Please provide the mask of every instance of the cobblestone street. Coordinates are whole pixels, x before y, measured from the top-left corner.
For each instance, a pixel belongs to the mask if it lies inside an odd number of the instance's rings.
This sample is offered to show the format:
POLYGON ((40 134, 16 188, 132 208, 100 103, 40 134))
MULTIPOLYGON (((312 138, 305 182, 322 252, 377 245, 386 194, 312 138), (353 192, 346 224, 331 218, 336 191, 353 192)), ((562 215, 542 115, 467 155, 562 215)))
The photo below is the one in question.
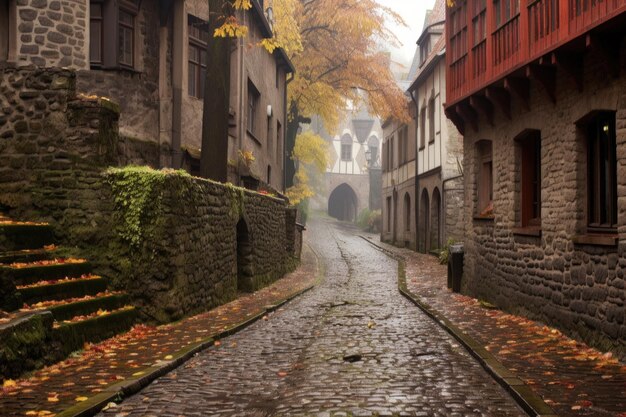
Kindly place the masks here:
POLYGON ((419 416, 520 416, 525 415, 508 395, 464 350, 460 345, 399 293, 397 289, 397 263, 362 240, 355 230, 331 221, 316 219, 309 223, 308 240, 325 265, 325 280, 320 286, 257 323, 193 358, 182 367, 160 379, 135 396, 101 414, 105 416, 178 416, 239 415, 243 416, 296 415, 350 415, 359 416, 382 415, 419 416))

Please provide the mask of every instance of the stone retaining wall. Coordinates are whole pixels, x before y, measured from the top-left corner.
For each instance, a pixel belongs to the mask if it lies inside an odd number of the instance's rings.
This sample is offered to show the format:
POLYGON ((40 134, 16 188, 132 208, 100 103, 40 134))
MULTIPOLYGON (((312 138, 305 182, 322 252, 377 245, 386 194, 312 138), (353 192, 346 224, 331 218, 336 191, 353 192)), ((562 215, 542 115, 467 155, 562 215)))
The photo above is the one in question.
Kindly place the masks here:
POLYGON ((80 248, 76 254, 90 259, 95 265, 95 271, 109 278, 113 287, 127 290, 147 320, 165 322, 211 308, 234 298, 238 289, 253 290, 273 281, 295 266, 296 233, 287 233, 287 223, 296 221, 286 214, 287 204, 282 200, 232 187, 195 178, 180 172, 155 171, 144 168, 131 168, 120 171, 107 171, 107 167, 124 165, 129 160, 144 163, 158 155, 158 150, 137 146, 136 141, 120 139, 118 133, 119 107, 107 100, 77 96, 75 92, 75 74, 70 70, 4 67, 0 69, 0 208, 14 218, 50 222, 60 242, 65 245, 80 248), (246 275, 238 282, 237 225, 241 219, 246 223, 250 253, 246 253, 246 275))

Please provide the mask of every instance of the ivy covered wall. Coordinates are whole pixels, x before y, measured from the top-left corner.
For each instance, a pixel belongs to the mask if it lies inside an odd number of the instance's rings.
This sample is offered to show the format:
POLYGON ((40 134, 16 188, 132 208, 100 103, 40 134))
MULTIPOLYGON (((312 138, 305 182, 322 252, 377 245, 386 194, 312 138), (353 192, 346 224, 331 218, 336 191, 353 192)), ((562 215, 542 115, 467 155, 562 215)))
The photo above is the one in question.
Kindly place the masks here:
MULTIPOLYGON (((95 266, 95 272, 109 278, 111 287, 129 291, 144 320, 156 322, 167 322, 208 309, 233 299, 239 290, 252 290, 270 283, 294 267, 297 261, 294 242, 293 216, 285 215, 288 208, 283 200, 233 187, 196 178, 179 171, 158 171, 143 167, 108 168, 123 165, 129 158, 120 156, 120 138, 118 132, 119 106, 97 97, 77 97, 75 90, 75 73, 66 69, 0 68, 0 104, 12 112, 0 117, 0 209, 17 220, 47 221, 53 226, 57 238, 70 253, 88 258, 95 266)), ((135 153, 132 159, 145 164, 143 153, 135 153)))

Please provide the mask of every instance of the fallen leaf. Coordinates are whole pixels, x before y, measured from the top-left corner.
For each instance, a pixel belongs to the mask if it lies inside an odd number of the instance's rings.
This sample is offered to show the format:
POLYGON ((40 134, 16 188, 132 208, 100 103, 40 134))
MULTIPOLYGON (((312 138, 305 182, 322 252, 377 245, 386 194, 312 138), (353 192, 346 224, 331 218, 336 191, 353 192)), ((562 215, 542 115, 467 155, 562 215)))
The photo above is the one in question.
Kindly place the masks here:
POLYGON ((221 344, 221 343, 219 340, 214 342, 214 346, 220 346, 221 344))
POLYGON ((282 377, 286 377, 288 374, 287 372, 283 371, 279 371, 278 374, 278 376, 282 377))
POLYGON ((172 360, 173 358, 173 356, 172 355, 169 355, 165 356, 165 359, 168 360, 172 360))
POLYGON ((3 388, 7 388, 14 387, 17 385, 15 381, 11 379, 6 379, 3 384, 3 388))
POLYGON ((76 397, 75 400, 75 401, 79 402, 83 402, 89 399, 87 398, 89 397, 81 396, 80 397, 76 397))
POLYGON ((56 396, 49 396, 47 399, 48 402, 57 402, 59 401, 58 396, 59 395, 54 395, 56 396))

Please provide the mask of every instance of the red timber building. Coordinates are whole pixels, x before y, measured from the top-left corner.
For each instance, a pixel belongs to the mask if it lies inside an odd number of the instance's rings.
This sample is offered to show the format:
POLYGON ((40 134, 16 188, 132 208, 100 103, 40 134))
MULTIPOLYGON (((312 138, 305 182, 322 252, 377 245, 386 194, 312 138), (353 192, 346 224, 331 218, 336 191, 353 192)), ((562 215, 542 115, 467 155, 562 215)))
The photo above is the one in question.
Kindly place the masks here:
POLYGON ((464 291, 492 302, 509 311, 520 312, 560 327, 571 335, 624 357, 626 350, 626 74, 626 0, 457 0, 446 12, 446 114, 463 134, 465 197, 465 248, 464 291))

